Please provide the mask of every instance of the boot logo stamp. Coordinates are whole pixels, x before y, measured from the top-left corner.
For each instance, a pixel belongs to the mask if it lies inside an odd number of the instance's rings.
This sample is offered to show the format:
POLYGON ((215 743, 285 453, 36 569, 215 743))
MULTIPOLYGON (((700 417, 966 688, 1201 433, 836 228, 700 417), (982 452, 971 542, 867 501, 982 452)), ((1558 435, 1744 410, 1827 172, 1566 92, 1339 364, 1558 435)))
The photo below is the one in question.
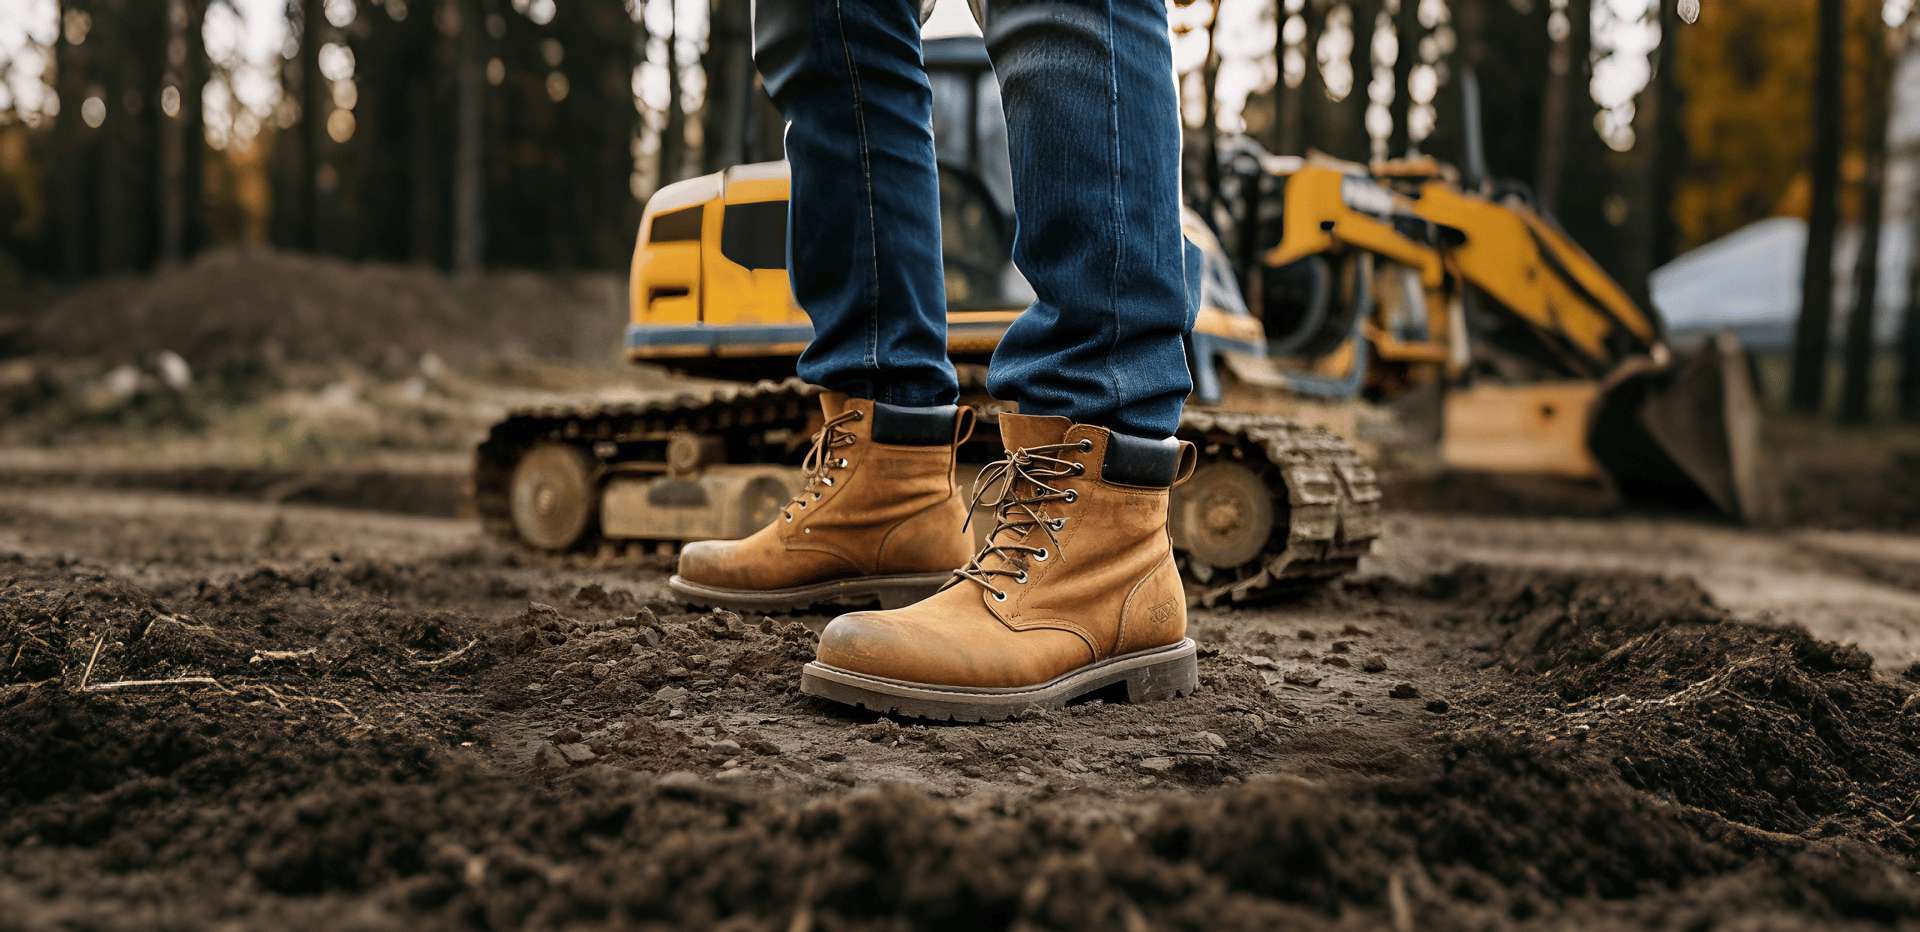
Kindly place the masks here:
POLYGON ((1157 628, 1165 625, 1172 620, 1177 608, 1177 598, 1169 598, 1154 607, 1149 614, 1149 622, 1151 626, 1157 628))

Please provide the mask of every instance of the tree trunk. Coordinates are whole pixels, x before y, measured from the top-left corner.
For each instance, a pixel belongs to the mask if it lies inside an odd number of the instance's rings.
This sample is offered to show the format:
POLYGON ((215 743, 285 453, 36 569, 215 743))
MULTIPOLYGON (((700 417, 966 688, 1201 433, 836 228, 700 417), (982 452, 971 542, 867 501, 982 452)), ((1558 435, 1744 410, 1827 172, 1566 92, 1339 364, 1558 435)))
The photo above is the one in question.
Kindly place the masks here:
MULTIPOLYGON (((1874 325, 1878 279, 1878 257, 1884 192, 1885 154, 1883 144, 1878 152, 1869 151, 1866 177, 1863 182, 1862 236, 1855 262, 1854 292, 1845 334, 1843 374, 1839 418, 1843 423, 1860 424, 1868 420, 1868 405, 1874 348, 1874 325)), ((1884 120, 1878 127, 1884 130, 1884 120)))
MULTIPOLYGON (((1305 64, 1300 85, 1287 88, 1284 76, 1284 58, 1286 47, 1283 39, 1276 40, 1283 72, 1276 88, 1277 103, 1276 124, 1277 153, 1285 155, 1303 155, 1305 151, 1305 109, 1309 97, 1323 93, 1316 53, 1316 45, 1324 23, 1324 10, 1313 0, 1306 0, 1299 15, 1306 27, 1301 47, 1305 64)), ((1285 20, 1283 11, 1281 30, 1283 36, 1285 20)))
POLYGON ((713 0, 709 32, 708 50, 701 61, 707 77, 704 132, 703 171, 711 173, 748 160, 746 147, 752 115, 754 86, 750 42, 750 3, 745 0, 713 0))
POLYGON ((1822 406, 1826 377, 1832 298, 1832 254, 1837 215, 1842 96, 1842 55, 1844 0, 1818 0, 1817 69, 1813 93, 1812 196, 1802 283, 1802 307, 1796 326, 1790 404, 1797 411, 1814 414, 1822 406))
POLYGON ((482 7, 476 0, 460 0, 454 9, 458 11, 459 23, 456 40, 456 123, 452 202, 452 269, 457 275, 479 271, 484 258, 485 240, 483 186, 483 113, 485 84, 480 53, 480 32, 484 27, 482 7))
POLYGON ((666 38, 666 63, 669 79, 669 98, 664 129, 661 134, 659 150, 660 163, 659 188, 681 179, 686 150, 686 115, 681 98, 680 68, 677 58, 677 37, 678 25, 677 8, 674 8, 673 25, 666 38))
POLYGON ((1898 411, 1903 420, 1920 421, 1920 253, 1920 223, 1920 190, 1916 190, 1916 197, 1910 205, 1910 239, 1907 287, 1899 344, 1900 370, 1898 388, 1898 411))
POLYGON ((317 195, 317 179, 326 140, 325 116, 325 81, 319 70, 318 61, 324 22, 323 0, 298 0, 300 19, 300 36, 297 56, 299 83, 300 123, 298 130, 298 155, 293 160, 293 210, 295 215, 290 226, 290 244, 295 248, 313 251, 320 250, 320 222, 317 195))
MULTIPOLYGON (((82 122, 82 105, 88 83, 93 49, 86 44, 70 45, 63 29, 55 42, 57 94, 62 106, 53 126, 53 154, 51 169, 53 180, 53 216, 57 231, 58 274, 69 282, 86 276, 93 267, 89 253, 91 212, 87 174, 96 134, 82 122)), ((91 5, 83 0, 61 0, 57 13, 61 22, 69 10, 86 10, 91 5)))
POLYGON ((1351 153, 1350 157, 1362 163, 1371 162, 1373 154, 1373 141, 1366 117, 1371 104, 1371 87, 1373 75, 1372 47, 1379 12, 1385 0, 1350 0, 1353 7, 1353 47, 1349 59, 1353 74, 1353 86, 1344 104, 1348 121, 1346 149, 1351 153))
POLYGON ((179 263, 199 247, 204 181, 202 153, 204 145, 202 89, 206 82, 205 50, 202 29, 207 0, 169 0, 168 68, 162 87, 173 87, 178 95, 178 109, 172 117, 161 114, 162 139, 160 260, 164 263, 179 263))
POLYGON ((1854 294, 1845 335, 1840 415, 1841 422, 1857 424, 1866 422, 1873 366, 1879 268, 1878 264, 1883 210, 1892 63, 1886 41, 1891 36, 1876 36, 1868 45, 1866 69, 1865 134, 1862 146, 1867 165, 1862 187, 1862 234, 1855 262, 1854 294))
POLYGON ((1548 72, 1543 94, 1540 121, 1541 134, 1534 192, 1541 211, 1551 214, 1557 206, 1560 182, 1566 158, 1567 142, 1567 115, 1570 97, 1575 93, 1578 74, 1572 67, 1572 40, 1571 11, 1569 7, 1567 33, 1554 41, 1548 55, 1548 72))
POLYGON ((1389 158, 1411 154, 1413 146, 1410 134, 1409 117, 1413 103, 1411 98, 1410 75, 1419 55, 1419 41, 1423 32, 1418 16, 1419 0, 1398 0, 1395 22, 1397 52, 1393 67, 1394 95, 1389 105, 1392 128, 1388 143, 1389 158))
POLYGON ((1203 112, 1201 129, 1205 146, 1204 180, 1205 184, 1203 215, 1209 223, 1215 222, 1214 209, 1221 199, 1222 180, 1218 142, 1219 134, 1218 125, 1217 88, 1220 63, 1216 45, 1219 17, 1217 7, 1207 26, 1208 51, 1203 64, 1203 112))

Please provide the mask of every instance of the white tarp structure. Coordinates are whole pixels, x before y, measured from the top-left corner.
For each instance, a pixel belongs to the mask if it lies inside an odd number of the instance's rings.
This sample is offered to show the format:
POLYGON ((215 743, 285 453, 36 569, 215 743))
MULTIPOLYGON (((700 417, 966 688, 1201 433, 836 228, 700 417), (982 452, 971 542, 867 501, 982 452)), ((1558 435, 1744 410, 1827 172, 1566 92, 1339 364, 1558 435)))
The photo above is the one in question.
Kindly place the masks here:
MULTIPOLYGON (((1800 218, 1778 217, 1756 222, 1679 257, 1651 273, 1649 285, 1654 304, 1666 322, 1677 346, 1687 346, 1722 328, 1733 330, 1749 348, 1764 351, 1790 348, 1798 315, 1807 226, 1800 218)), ((1882 225, 1876 303, 1876 333, 1879 341, 1892 341, 1906 304, 1912 233, 1911 222, 1904 217, 1882 225)), ((1863 232, 1856 225, 1838 231, 1834 257, 1833 335, 1836 349, 1852 307, 1855 266, 1863 232)))
MULTIPOLYGON (((1799 218, 1777 217, 1756 222, 1677 258, 1651 273, 1649 284, 1655 306, 1668 323, 1675 343, 1683 347, 1723 327, 1733 329, 1750 349, 1771 350, 1790 348, 1800 307, 1801 273, 1804 261, 1806 226, 1799 218)), ((1881 341, 1893 340, 1906 304, 1913 229, 1912 210, 1920 191, 1920 55, 1909 53, 1899 62, 1894 79, 1892 116, 1888 134, 1889 153, 1876 299, 1876 333, 1881 341)), ((1833 345, 1836 351, 1853 301, 1855 261, 1861 238, 1858 225, 1837 230, 1834 258, 1833 345)))

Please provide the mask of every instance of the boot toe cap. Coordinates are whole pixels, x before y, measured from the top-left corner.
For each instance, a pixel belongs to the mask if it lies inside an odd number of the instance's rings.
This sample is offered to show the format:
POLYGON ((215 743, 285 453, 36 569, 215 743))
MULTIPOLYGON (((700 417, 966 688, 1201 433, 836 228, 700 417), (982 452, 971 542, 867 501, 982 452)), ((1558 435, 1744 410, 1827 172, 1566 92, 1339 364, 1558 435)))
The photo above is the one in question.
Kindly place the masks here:
POLYGON ((683 579, 706 586, 736 588, 743 586, 742 561, 733 558, 734 542, 722 541, 699 541, 685 544, 679 557, 676 574, 683 579))
POLYGON ((858 612, 836 617, 822 633, 817 656, 820 663, 852 673, 922 685, 975 688, 1015 688, 1042 684, 1065 672, 1092 661, 1091 653, 1079 638, 1066 632, 1037 630, 1009 639, 1003 627, 998 636, 972 636, 965 621, 939 625, 908 610, 858 612))

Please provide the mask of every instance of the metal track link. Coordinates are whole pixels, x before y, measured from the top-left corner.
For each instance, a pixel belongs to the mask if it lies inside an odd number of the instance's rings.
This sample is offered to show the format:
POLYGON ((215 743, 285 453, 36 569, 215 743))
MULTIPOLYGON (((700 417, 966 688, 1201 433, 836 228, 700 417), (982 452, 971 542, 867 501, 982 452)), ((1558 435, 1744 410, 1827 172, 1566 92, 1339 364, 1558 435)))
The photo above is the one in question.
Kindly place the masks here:
POLYGON ((1284 486, 1286 534, 1274 533, 1265 551, 1248 564, 1256 570, 1232 582, 1200 591, 1198 602, 1208 607, 1227 601, 1243 601, 1292 590, 1353 571, 1379 535, 1379 487, 1373 467, 1351 445, 1335 434, 1279 417, 1190 411, 1183 417, 1179 435, 1200 444, 1224 439, 1238 446, 1244 454, 1261 456, 1273 467, 1284 486))
MULTIPOLYGON (((814 399, 822 390, 794 378, 720 387, 711 391, 640 400, 598 401, 528 406, 510 411, 476 450, 474 475, 476 507, 486 532, 510 540, 517 539, 511 516, 510 487, 515 466, 524 451, 542 440, 580 446, 604 466, 618 461, 595 453, 597 445, 611 444, 615 450, 622 441, 680 430, 710 433, 745 427, 803 426, 818 407, 814 399)), ((600 540, 590 533, 575 549, 590 549, 600 540)))

